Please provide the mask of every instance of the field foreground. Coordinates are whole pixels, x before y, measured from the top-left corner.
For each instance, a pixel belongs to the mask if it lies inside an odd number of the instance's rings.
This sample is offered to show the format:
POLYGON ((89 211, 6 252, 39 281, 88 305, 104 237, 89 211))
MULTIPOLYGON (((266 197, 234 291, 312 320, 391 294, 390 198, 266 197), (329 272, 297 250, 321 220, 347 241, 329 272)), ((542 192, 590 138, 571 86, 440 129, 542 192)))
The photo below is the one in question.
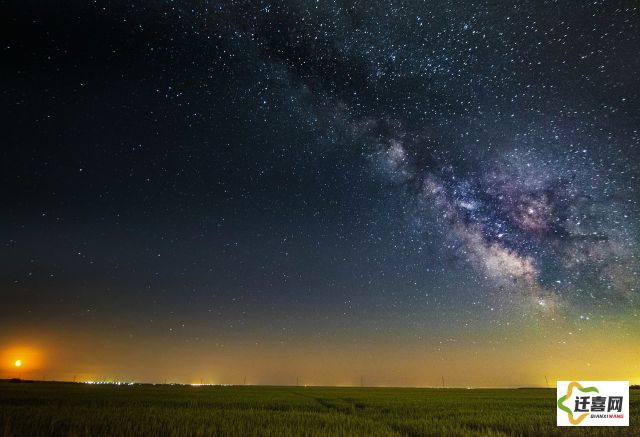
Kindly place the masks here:
POLYGON ((489 436, 594 435, 640 435, 640 423, 634 415, 640 408, 640 392, 631 390, 630 428, 556 428, 555 390, 535 389, 474 389, 346 388, 265 387, 241 386, 226 387, 152 386, 102 386, 62 383, 18 383, 0 382, 0 433, 4 436, 230 436, 327 436, 335 435, 390 436, 456 436, 479 435, 489 436))

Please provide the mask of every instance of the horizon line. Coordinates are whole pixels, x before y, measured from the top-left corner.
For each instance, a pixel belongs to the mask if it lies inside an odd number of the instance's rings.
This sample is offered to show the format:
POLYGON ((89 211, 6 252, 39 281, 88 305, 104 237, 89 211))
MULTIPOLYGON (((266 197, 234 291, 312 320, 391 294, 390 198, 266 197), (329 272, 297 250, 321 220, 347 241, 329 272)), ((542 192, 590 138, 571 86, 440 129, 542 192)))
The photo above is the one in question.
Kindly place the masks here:
POLYGON ((0 382, 19 383, 56 383, 90 385, 115 385, 122 386, 143 385, 166 386, 184 386, 197 388, 200 387, 271 387, 294 388, 387 388, 410 389, 435 389, 439 390, 454 389, 555 389, 557 386, 529 385, 484 386, 482 385, 473 386, 459 385, 446 386, 406 385, 342 385, 308 384, 293 385, 287 384, 254 384, 246 383, 242 384, 234 383, 200 383, 168 382, 152 382, 120 380, 85 380, 81 381, 69 380, 30 379, 17 377, 11 378, 0 378, 0 382))

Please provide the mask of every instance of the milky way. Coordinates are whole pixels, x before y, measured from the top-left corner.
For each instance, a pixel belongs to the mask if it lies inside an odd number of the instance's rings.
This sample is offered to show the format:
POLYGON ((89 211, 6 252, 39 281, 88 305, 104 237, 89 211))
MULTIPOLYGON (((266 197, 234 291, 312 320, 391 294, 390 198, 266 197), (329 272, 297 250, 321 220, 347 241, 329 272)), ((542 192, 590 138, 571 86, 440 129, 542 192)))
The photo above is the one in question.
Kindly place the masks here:
MULTIPOLYGON (((556 310, 559 305, 614 306, 633 299, 638 288, 637 231, 636 159, 624 159, 635 154, 639 135, 627 123, 638 115, 629 102, 637 99, 637 86, 629 74, 638 67, 637 61, 625 58, 621 71, 613 71, 622 61, 607 48, 608 33, 616 34, 614 46, 626 47, 635 39, 630 21, 613 22, 604 34, 597 30, 604 22, 592 22, 580 14, 555 16, 553 6, 539 8, 527 2, 512 7, 464 5, 446 2, 425 12, 416 4, 398 4, 386 10, 370 5, 243 9, 243 30, 267 53, 270 61, 289 69, 290 86, 313 90, 316 109, 334 107, 343 123, 332 122, 330 130, 345 130, 360 142, 375 168, 413 192, 413 200, 431 217, 423 227, 436 230, 446 246, 480 274, 505 302, 531 301, 543 310, 556 310), (591 94, 605 95, 609 90, 612 94, 595 103, 591 94), (284 29, 274 37, 271 25, 284 29)), ((637 10, 577 3, 577 8, 598 15, 637 16, 637 10)))
POLYGON ((635 235, 630 232, 631 220, 622 201, 614 198, 616 190, 609 179, 598 175, 598 166, 587 158, 587 150, 576 150, 570 147, 558 158, 544 158, 536 149, 528 147, 521 153, 518 148, 494 160, 473 163, 480 169, 460 174, 452 167, 435 161, 421 168, 414 166, 415 156, 421 154, 419 145, 408 152, 399 141, 390 140, 389 147, 380 152, 383 167, 392 175, 406 180, 416 188, 416 198, 425 208, 435 210, 435 219, 457 254, 478 270, 500 290, 525 291, 542 307, 557 306, 558 300, 591 298, 597 300, 632 296, 635 291, 635 235))

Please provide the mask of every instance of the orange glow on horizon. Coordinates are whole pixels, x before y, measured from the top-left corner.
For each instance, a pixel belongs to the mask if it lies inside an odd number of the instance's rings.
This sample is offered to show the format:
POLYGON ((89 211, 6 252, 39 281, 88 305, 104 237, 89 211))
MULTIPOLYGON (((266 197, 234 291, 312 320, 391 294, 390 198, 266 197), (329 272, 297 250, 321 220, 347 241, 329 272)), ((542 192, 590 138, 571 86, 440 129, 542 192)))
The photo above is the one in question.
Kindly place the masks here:
POLYGON ((586 324, 578 330, 562 321, 548 321, 541 336, 538 327, 523 326, 459 331, 452 330, 447 334, 456 341, 443 342, 434 333, 434 339, 401 338, 376 334, 374 341, 361 340, 355 349, 350 339, 335 338, 319 344, 311 337, 292 338, 287 344, 275 339, 265 339, 258 348, 254 342, 240 340, 227 342, 223 350, 215 343, 172 343, 163 338, 146 337, 138 342, 96 342, 96 334, 76 333, 50 338, 44 333, 21 339, 15 334, 7 344, 0 341, 0 378, 18 378, 84 382, 125 381, 160 383, 189 383, 195 385, 300 385, 441 387, 445 379, 446 387, 519 387, 523 386, 554 387, 557 380, 628 380, 633 384, 640 383, 640 351, 635 340, 640 329, 627 321, 629 335, 611 338, 612 322, 586 324))

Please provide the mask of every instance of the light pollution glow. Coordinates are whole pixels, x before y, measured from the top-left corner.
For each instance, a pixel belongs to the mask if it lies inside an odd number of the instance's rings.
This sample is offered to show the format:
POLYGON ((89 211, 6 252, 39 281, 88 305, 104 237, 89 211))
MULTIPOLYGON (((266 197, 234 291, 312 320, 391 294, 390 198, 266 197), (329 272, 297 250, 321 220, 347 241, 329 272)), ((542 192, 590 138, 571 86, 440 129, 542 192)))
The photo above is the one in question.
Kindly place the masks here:
POLYGON ((138 340, 146 346, 141 348, 135 343, 97 342, 89 335, 78 334, 59 337, 49 334, 46 343, 26 338, 16 343, 4 337, 0 343, 2 361, 1 376, 7 378, 19 376, 23 378, 88 381, 95 380, 223 384, 250 384, 305 385, 325 385, 348 386, 360 385, 362 377, 367 386, 440 386, 443 376, 448 387, 490 387, 545 386, 545 375, 553 386, 555 380, 581 379, 628 380, 632 383, 640 383, 640 352, 635 335, 611 335, 618 331, 615 325, 608 322, 549 335, 541 335, 537 329, 519 329, 516 333, 507 325, 489 331, 484 329, 435 341, 399 341, 391 336, 352 338, 321 342, 306 342, 302 338, 284 345, 276 341, 254 344, 238 341, 223 346, 184 344, 151 337, 138 340), (14 366, 17 359, 23 361, 19 370, 14 366))

